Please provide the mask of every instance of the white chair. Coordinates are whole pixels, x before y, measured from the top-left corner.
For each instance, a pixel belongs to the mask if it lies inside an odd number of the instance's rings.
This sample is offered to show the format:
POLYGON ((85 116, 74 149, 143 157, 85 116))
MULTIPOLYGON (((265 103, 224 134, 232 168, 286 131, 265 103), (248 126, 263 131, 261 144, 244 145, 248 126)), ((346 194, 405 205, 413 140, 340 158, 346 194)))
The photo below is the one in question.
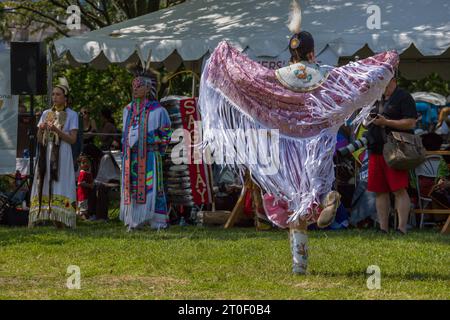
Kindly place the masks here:
MULTIPOLYGON (((98 172, 96 177, 95 182, 98 187, 97 191, 97 210, 105 210, 109 211, 109 208, 103 209, 106 207, 99 206, 99 203, 110 205, 107 203, 113 200, 120 201, 120 190, 121 172, 120 168, 115 159, 114 155, 110 152, 106 152, 101 159, 98 172)), ((113 214, 120 209, 119 207, 117 207, 110 213, 113 214)))
MULTIPOLYGON (((419 227, 422 228, 424 224, 424 217, 426 207, 432 202, 432 199, 421 195, 420 188, 419 177, 437 178, 438 173, 439 165, 442 159, 443 160, 442 156, 438 155, 428 155, 425 161, 420 166, 415 169, 415 173, 417 192, 419 208, 419 211, 421 215, 420 223, 419 227)), ((431 210, 426 210, 428 212, 431 210)))

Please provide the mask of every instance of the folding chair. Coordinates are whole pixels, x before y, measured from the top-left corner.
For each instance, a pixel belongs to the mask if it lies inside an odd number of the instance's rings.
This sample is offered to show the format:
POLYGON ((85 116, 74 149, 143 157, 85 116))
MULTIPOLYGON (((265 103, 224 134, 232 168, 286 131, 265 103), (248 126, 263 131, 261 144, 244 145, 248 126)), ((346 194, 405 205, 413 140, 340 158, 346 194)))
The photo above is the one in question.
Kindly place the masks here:
MULTIPOLYGON (((105 153, 100 162, 99 169, 95 182, 102 190, 101 199, 104 205, 107 205, 112 199, 116 200, 120 199, 120 187, 121 173, 120 168, 115 160, 113 155, 109 152, 105 153)), ((105 208, 101 205, 102 211, 109 211, 109 208, 105 208)), ((116 208, 110 213, 114 213, 120 208, 116 208)), ((100 197, 100 190, 99 192, 99 199, 100 197)))
MULTIPOLYGON (((427 207, 433 200, 427 196, 422 196, 420 189, 420 177, 426 177, 435 179, 437 177, 438 173, 439 164, 443 158, 439 155, 427 155, 425 162, 415 169, 416 182, 418 202, 419 206, 419 210, 415 210, 415 213, 420 213, 421 215, 419 228, 422 228, 424 224, 424 215, 426 214, 441 213, 440 210, 427 209, 427 207)), ((434 224, 432 223, 426 223, 429 224, 434 224)))

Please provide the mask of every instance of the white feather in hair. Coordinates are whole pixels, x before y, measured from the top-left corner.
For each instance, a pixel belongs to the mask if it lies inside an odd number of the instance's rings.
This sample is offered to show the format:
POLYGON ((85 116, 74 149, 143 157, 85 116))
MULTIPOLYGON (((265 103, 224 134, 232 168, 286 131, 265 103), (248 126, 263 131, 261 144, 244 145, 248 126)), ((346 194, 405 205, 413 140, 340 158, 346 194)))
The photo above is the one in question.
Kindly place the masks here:
POLYGON ((68 80, 64 77, 60 77, 58 80, 59 84, 65 86, 68 90, 69 88, 68 80))
POLYGON ((63 90, 65 95, 67 95, 69 93, 70 89, 69 84, 67 79, 63 76, 58 78, 58 82, 57 87, 59 87, 63 90))
POLYGON ((291 7, 289 16, 288 27, 291 32, 291 33, 296 34, 300 32, 301 30, 301 9, 299 4, 297 0, 293 0, 291 4, 291 7))
POLYGON ((150 49, 147 59, 147 61, 146 61, 144 69, 146 70, 150 70, 151 60, 151 56, 152 52, 150 49))
POLYGON ((136 77, 143 77, 148 83, 151 87, 150 92, 155 99, 159 90, 160 82, 160 76, 159 72, 155 70, 150 67, 151 59, 151 50, 146 61, 141 61, 130 63, 126 65, 126 69, 130 72, 136 77))

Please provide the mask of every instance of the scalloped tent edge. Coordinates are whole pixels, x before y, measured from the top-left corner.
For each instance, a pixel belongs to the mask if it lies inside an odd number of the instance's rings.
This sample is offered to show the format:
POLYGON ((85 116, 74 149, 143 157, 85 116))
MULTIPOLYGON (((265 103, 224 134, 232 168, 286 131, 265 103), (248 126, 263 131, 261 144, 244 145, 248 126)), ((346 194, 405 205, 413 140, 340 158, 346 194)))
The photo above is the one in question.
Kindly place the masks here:
MULTIPOLYGON (((255 57, 274 57, 286 56, 289 33, 286 25, 290 0, 248 0, 244 2, 233 0, 226 1, 216 0, 188 0, 182 4, 145 15, 87 33, 80 36, 60 39, 54 42, 55 51, 58 57, 67 55, 71 64, 90 64, 96 68, 103 68, 110 63, 125 64, 138 57, 144 62, 150 50, 152 63, 163 64, 170 70, 174 70, 183 62, 192 65, 210 54, 221 40, 227 40, 242 51, 249 51, 255 57)), ((367 10, 372 1, 338 0, 331 3, 324 0, 316 1, 300 1, 303 11, 303 28, 314 34, 318 59, 325 64, 336 65, 359 54, 362 59, 367 53, 395 49, 402 54, 402 73, 411 78, 421 78, 428 72, 437 71, 446 79, 450 79, 450 68, 442 67, 443 63, 450 65, 450 22, 448 15, 450 4, 447 0, 426 0, 416 3, 391 0, 381 0, 377 2, 381 10, 381 29, 368 29, 367 22, 370 15, 367 10), (413 65, 423 61, 421 68, 413 65)))

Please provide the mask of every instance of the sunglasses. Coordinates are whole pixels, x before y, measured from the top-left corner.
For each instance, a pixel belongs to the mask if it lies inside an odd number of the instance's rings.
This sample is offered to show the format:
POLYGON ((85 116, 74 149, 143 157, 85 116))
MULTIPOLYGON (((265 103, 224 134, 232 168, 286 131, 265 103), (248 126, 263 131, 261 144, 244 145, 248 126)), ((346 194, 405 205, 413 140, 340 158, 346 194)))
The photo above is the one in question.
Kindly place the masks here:
POLYGON ((85 111, 86 112, 80 112, 81 115, 89 115, 89 112, 85 111))

